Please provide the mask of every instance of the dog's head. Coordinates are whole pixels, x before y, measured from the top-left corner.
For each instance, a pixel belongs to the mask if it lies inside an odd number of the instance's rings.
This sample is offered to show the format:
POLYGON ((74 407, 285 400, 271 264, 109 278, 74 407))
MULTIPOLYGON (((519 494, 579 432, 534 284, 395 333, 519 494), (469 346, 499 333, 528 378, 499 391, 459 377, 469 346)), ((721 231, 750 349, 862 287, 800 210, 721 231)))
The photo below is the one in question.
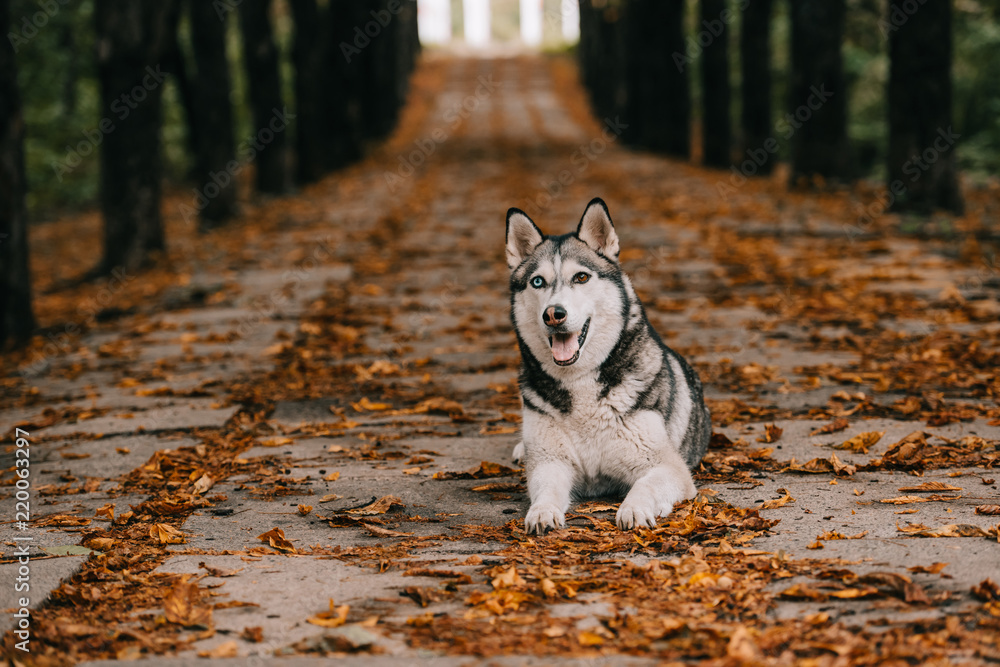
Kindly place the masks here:
POLYGON ((575 233, 546 237, 525 213, 512 207, 507 213, 506 256, 511 272, 512 319, 518 334, 544 368, 553 373, 569 367, 587 370, 598 367, 609 354, 622 330, 628 314, 627 281, 618 263, 619 243, 607 206, 599 197, 588 204, 575 233))

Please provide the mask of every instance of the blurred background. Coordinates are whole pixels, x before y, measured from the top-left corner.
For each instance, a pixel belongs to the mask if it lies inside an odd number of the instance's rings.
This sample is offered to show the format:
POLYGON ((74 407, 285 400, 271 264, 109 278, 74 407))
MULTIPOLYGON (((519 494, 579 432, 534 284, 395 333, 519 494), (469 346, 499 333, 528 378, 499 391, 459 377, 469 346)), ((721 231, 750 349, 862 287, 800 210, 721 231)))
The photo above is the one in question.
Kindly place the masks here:
MULTIPOLYGON (((407 97, 410 76, 420 57, 506 58, 529 53, 575 60, 597 117, 627 120, 624 144, 731 172, 731 182, 764 174, 788 180, 789 186, 822 189, 868 181, 885 184, 887 209, 922 214, 963 211, 962 187, 989 187, 1000 168, 1000 0, 165 0, 151 5, 127 0, 0 0, 6 46, 0 64, 5 182, 0 217, 5 312, 29 312, 25 230, 71 213, 99 210, 103 221, 103 251, 93 250, 83 280, 148 265, 165 244, 159 209, 163 194, 194 191, 180 213, 203 232, 239 215, 239 202, 250 196, 283 195, 358 161, 392 132, 407 97), (919 176, 895 194, 892 184, 919 176)), ((4 315, 0 339, 30 335, 30 316, 4 315)))

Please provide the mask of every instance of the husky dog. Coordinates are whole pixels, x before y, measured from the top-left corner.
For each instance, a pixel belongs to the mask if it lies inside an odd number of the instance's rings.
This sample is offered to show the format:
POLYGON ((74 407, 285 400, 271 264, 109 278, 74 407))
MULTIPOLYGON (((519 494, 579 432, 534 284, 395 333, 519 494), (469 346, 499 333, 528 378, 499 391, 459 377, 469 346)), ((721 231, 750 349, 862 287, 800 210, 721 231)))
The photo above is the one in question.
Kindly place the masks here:
POLYGON ((655 525, 657 516, 668 516, 676 503, 697 494, 690 470, 698 464, 707 449, 712 430, 699 376, 682 357, 665 345, 653 329, 630 282, 618 263, 619 241, 606 204, 599 197, 588 204, 575 233, 546 237, 525 213, 512 207, 507 213, 506 256, 511 273, 511 316, 522 358, 519 381, 523 405, 523 441, 514 449, 514 460, 524 459, 531 503, 524 525, 528 533, 563 526, 571 498, 610 494, 624 497, 615 519, 620 530, 655 525))

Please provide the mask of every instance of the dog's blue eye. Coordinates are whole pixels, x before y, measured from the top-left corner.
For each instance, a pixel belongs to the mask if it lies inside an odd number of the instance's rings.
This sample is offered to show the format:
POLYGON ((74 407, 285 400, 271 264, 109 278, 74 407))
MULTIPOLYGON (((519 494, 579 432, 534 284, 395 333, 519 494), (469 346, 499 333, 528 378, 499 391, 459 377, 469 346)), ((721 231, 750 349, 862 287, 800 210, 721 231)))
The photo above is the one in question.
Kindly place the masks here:
POLYGON ((583 284, 589 281, 590 275, 584 272, 579 272, 573 277, 573 282, 579 284, 583 284))
POLYGON ((532 287, 537 288, 541 288, 545 286, 546 282, 544 278, 540 276, 536 276, 531 279, 530 283, 532 287))

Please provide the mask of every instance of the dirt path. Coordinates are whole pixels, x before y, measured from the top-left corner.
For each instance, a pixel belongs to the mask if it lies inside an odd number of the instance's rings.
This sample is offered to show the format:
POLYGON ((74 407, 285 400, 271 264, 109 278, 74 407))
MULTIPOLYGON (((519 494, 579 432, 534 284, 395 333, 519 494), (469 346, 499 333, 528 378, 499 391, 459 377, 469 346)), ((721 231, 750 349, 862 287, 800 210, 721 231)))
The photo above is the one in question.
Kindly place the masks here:
MULTIPOLYGON (((32 525, 16 535, 30 536, 32 591, 33 618, 31 655, 16 652, 9 632, 4 649, 29 665, 162 655, 150 664, 185 664, 194 657, 290 656, 282 664, 312 664, 295 654, 359 653, 357 664, 468 664, 468 657, 497 656, 497 664, 602 658, 610 663, 718 659, 718 663, 851 664, 940 659, 982 663, 1000 658, 997 591, 979 583, 998 572, 997 519, 975 508, 996 504, 999 279, 989 249, 932 228, 932 241, 899 234, 890 218, 858 216, 874 193, 788 194, 779 181, 749 181, 622 149, 618 136, 625 118, 591 119, 569 62, 521 58, 502 60, 430 60, 421 66, 399 131, 366 161, 293 197, 253 205, 234 227, 198 239, 178 214, 183 192, 168 202, 170 256, 149 274, 43 296, 39 306, 55 337, 8 361, 0 429, 26 429, 31 443, 32 525), (568 529, 530 540, 520 532, 528 498, 509 454, 518 437, 517 352, 508 318, 503 214, 510 205, 522 207, 549 233, 569 231, 594 195, 608 201, 622 240, 622 259, 664 340, 693 360, 705 382, 718 435, 697 477, 702 493, 655 529, 623 534, 613 527, 614 498, 573 507, 568 529), (64 323, 80 322, 84 337, 65 332, 64 323)), ((47 227, 36 242, 46 257, 36 269, 58 275, 65 221, 47 227)), ((988 192, 975 192, 957 229, 978 229, 995 211, 988 192)), ((14 446, 8 447, 3 482, 14 485, 14 446)), ((0 572, 15 577, 10 536, 0 572)), ((17 607, 15 593, 4 588, 3 607, 17 607)))

